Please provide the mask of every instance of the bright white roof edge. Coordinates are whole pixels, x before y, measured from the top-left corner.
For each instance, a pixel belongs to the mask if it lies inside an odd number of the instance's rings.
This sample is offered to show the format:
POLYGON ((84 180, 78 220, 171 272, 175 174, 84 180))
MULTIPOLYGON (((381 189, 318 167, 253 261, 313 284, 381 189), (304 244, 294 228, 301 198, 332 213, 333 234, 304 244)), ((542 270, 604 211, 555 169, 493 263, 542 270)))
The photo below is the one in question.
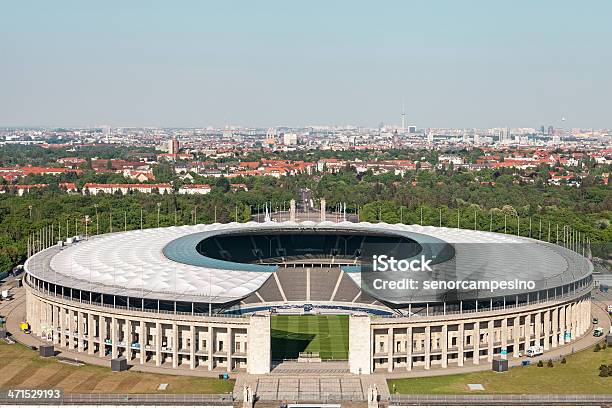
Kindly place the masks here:
MULTIPOLYGON (((69 286, 111 294, 131 293, 136 297, 140 292, 148 298, 160 298, 205 302, 210 301, 222 303, 241 299, 256 291, 270 277, 270 272, 249 272, 194 266, 173 261, 163 255, 162 250, 167 244, 175 239, 191 234, 208 231, 229 231, 238 232, 245 229, 278 229, 323 228, 377 230, 402 233, 407 232, 419 233, 435 237, 450 243, 514 243, 533 244, 533 254, 526 254, 525 259, 501 259, 501 263, 509 260, 518 271, 521 267, 527 272, 543 269, 542 262, 533 263, 532 255, 544 253, 548 271, 543 272, 558 276, 568 265, 567 260, 556 252, 548 248, 549 244, 529 238, 478 231, 440 227, 383 223, 323 222, 271 222, 260 223, 252 221, 247 223, 205 224, 137 230, 94 236, 60 250, 56 246, 30 257, 26 263, 26 271, 44 280, 69 286)), ((350 273, 351 278, 359 285, 359 273, 350 273)))

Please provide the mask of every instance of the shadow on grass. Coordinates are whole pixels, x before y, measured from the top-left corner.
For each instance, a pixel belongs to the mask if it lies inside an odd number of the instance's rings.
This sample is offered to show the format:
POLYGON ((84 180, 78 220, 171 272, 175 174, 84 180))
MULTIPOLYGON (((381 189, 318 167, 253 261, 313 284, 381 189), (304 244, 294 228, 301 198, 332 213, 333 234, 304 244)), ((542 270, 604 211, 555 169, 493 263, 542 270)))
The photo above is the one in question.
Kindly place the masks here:
POLYGON ((272 360, 297 359, 300 352, 304 352, 308 346, 316 336, 315 334, 305 333, 288 332, 286 331, 273 329, 271 332, 272 360))

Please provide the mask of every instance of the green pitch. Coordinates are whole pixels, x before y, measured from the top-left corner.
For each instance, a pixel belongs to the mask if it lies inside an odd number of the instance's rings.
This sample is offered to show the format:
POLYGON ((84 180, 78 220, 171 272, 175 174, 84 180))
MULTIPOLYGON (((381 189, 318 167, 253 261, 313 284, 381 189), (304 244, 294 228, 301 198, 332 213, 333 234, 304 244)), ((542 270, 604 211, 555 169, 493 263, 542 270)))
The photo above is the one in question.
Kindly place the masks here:
POLYGON ((272 317, 271 328, 272 358, 276 360, 297 358, 300 352, 318 352, 322 359, 335 359, 344 360, 348 359, 348 315, 310 315, 298 316, 281 315, 272 317))

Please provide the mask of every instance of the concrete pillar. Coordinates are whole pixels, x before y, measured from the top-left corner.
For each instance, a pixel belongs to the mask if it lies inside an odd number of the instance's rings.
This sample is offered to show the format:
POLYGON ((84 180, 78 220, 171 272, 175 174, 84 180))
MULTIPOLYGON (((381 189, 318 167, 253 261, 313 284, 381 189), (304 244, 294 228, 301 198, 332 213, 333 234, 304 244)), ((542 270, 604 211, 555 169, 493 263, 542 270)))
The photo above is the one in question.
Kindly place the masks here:
MULTIPOLYGON (((249 325, 247 333, 247 340, 248 344, 247 355, 247 368, 248 374, 266 374, 270 372, 271 366, 271 338, 270 313, 255 313, 249 319, 249 325)), ((351 346, 351 336, 349 336, 349 368, 353 371, 351 356, 352 351, 351 346)), ((353 329, 355 323, 351 323, 353 317, 349 317, 349 330, 353 329)), ((369 351, 369 341, 364 345, 369 351)), ((369 331, 369 321, 368 323, 368 333, 369 331)))
POLYGON ((124 338, 125 344, 126 356, 129 363, 132 359, 133 352, 132 349, 133 337, 132 333, 133 327, 132 320, 128 318, 125 321, 125 329, 124 338))
POLYGON ((460 323, 458 326, 458 337, 457 341, 458 351, 458 361, 457 363, 460 368, 464 365, 464 346, 465 340, 464 327, 464 323, 460 323))
POLYGON ((59 336, 59 345, 60 347, 64 347, 65 341, 65 329, 66 325, 65 318, 65 314, 63 310, 63 307, 59 306, 58 309, 59 331, 60 335, 59 336))
POLYGON ((51 304, 51 317, 52 323, 53 343, 58 345, 59 341, 59 337, 58 328, 59 324, 58 317, 55 306, 51 304))
POLYGON ((232 371, 232 364, 233 366, 232 355, 234 346, 233 331, 231 327, 227 327, 227 342, 228 346, 227 353, 227 371, 230 372, 232 371))
POLYGON ((448 325, 444 324, 442 327, 441 337, 440 342, 441 340, 441 362, 442 368, 447 368, 448 366, 448 325))
POLYGON ((146 362, 146 351, 145 346, 147 342, 147 336, 148 338, 147 329, 147 325, 145 321, 141 320, 139 324, 139 331, 140 331, 138 340, 140 347, 140 364, 145 364, 146 362))
POLYGON ((294 199, 292 199, 290 200, 290 204, 289 215, 290 221, 295 222, 296 220, 296 203, 294 199))
POLYGON ((155 355, 154 357, 156 366, 161 366, 162 354, 161 350, 162 338, 162 326, 160 322, 156 322, 155 349, 155 355))
POLYGON ((196 338, 195 325, 191 324, 190 329, 190 345, 189 349, 190 357, 190 369, 195 369, 195 354, 196 338))
POLYGON ((473 330, 473 364, 479 365, 480 360, 479 350, 480 346, 480 325, 479 320, 474 323, 473 330))
POLYGON ((487 353, 487 359, 488 363, 493 361, 494 343, 495 339, 494 330, 494 320, 489 320, 488 323, 488 329, 487 334, 488 332, 487 353))
POLYGON ((84 324, 83 319, 83 312, 76 310, 77 316, 77 351, 79 352, 83 352, 84 347, 83 342, 84 324))
POLYGON ((570 319, 569 323, 571 336, 572 336, 572 342, 576 337, 576 304, 572 303, 569 308, 569 313, 570 319))
POLYGON ((507 317, 504 316, 501 321, 501 345, 502 353, 501 355, 503 359, 507 359, 508 354, 508 339, 509 335, 508 330, 508 321, 507 317), (506 354, 502 354, 505 349, 506 354))
POLYGON ((68 349, 73 351, 74 347, 74 315, 72 310, 70 309, 66 309, 66 313, 68 320, 68 349))
POLYGON ((551 332, 550 327, 551 329, 550 318, 550 310, 546 310, 544 313, 544 323, 543 334, 544 350, 546 351, 550 349, 550 336, 551 332))
POLYGON ((394 331, 393 327, 389 327, 388 330, 387 339, 388 337, 387 346, 388 370, 388 372, 392 372, 394 367, 393 353, 394 351, 394 331))
POLYGON ((106 329, 106 319, 104 316, 100 315, 98 320, 99 322, 99 356, 104 358, 105 354, 105 350, 106 346, 105 345, 105 341, 107 336, 106 329))
POLYGON ((531 313, 528 313, 525 317, 525 323, 524 327, 525 333, 525 351, 531 344, 531 313))
MULTIPOLYGON (((207 350, 208 348, 208 371, 213 370, 214 366, 213 354, 214 352, 214 327, 209 325, 208 329, 207 346, 208 344, 207 350)), ((251 341, 252 336, 249 333, 249 344, 251 341)), ((252 350, 252 347, 249 347, 249 350, 252 350)), ((247 363, 249 367, 249 365, 251 364, 247 363)), ((269 373, 269 367, 268 369, 267 373, 268 371, 269 373)))
POLYGON ((431 326, 428 324, 425 328, 425 369, 430 369, 431 361, 431 326))
POLYGON ((118 357, 118 324, 117 320, 118 319, 113 316, 111 319, 111 355, 113 359, 119 358, 118 357))
POLYGON ((537 311, 535 315, 534 332, 535 344, 541 346, 542 344, 542 325, 541 312, 537 311))
POLYGON ((320 204, 320 221, 323 222, 326 220, 326 200, 323 198, 322 197, 320 204))
POLYGON ((513 320, 513 356, 518 358, 519 357, 520 347, 520 316, 515 316, 513 320))
POLYGON ((179 334, 178 327, 177 323, 173 323, 172 328, 172 332, 173 334, 171 348, 172 346, 172 367, 177 369, 178 365, 178 340, 179 334))
POLYGON ((95 333, 95 329, 94 316, 91 312, 87 312, 87 326, 88 354, 90 355, 94 355, 95 351, 94 339, 95 333))
POLYGON ((412 361, 413 339, 413 333, 412 326, 407 327, 407 350, 406 348, 407 357, 406 355, 407 361, 407 371, 411 371, 412 369, 412 361))
POLYGON ((559 346, 563 346, 565 343, 566 318, 566 306, 561 306, 559 309, 559 346))
POLYGON ((552 332, 552 347, 555 348, 558 346, 559 334, 559 316, 558 309, 556 306, 552 311, 551 334, 552 332))

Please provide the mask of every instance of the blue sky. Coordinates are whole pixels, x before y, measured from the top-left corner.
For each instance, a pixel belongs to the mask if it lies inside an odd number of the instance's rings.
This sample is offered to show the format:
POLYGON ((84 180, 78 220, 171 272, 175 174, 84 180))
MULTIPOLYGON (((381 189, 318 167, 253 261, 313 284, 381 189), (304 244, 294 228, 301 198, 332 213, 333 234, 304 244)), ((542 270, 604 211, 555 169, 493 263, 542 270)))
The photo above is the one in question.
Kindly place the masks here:
POLYGON ((374 127, 379 123, 398 123, 404 102, 407 121, 420 127, 556 126, 579 127, 612 127, 612 43, 612 1, 384 1, 217 1, 53 1, 4 2, 0 16, 0 126, 42 125, 47 126, 222 126, 228 124, 248 126, 351 124, 374 127))

